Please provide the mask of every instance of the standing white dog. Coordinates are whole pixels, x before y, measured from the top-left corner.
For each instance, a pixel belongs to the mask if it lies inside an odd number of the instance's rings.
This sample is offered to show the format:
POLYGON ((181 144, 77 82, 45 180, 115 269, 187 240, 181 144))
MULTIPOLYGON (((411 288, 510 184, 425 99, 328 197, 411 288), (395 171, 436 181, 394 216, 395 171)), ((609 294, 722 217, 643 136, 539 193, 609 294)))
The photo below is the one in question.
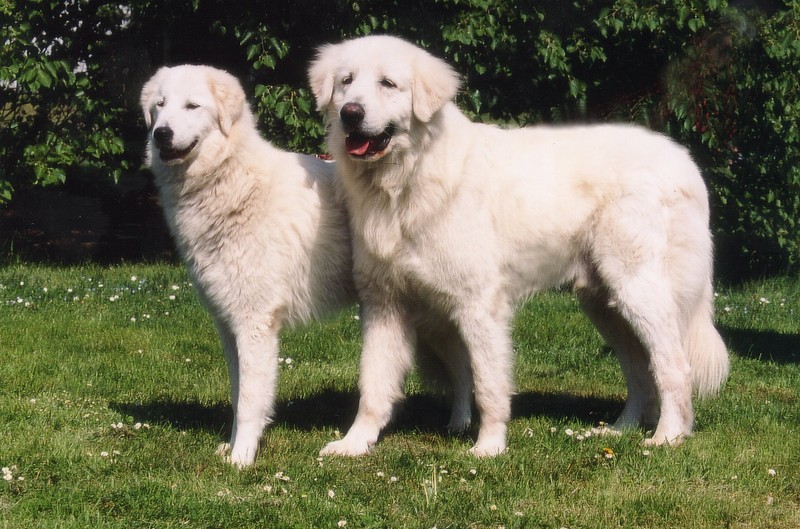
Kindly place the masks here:
POLYGON ((161 69, 142 87, 141 102, 148 128, 147 162, 155 176, 166 220, 200 296, 212 316, 222 343, 230 374, 234 424, 230 443, 220 446, 221 455, 230 451, 230 461, 239 467, 253 464, 264 427, 270 422, 275 401, 278 365, 278 334, 283 324, 309 321, 353 302, 351 250, 346 212, 335 191, 332 164, 307 156, 280 151, 259 136, 239 82, 233 76, 211 67, 186 65, 161 69))
POLYGON ((403 379, 411 365, 414 332, 430 324, 444 325, 443 335, 455 335, 452 352, 469 361, 480 422, 477 441, 471 452, 480 457, 504 451, 512 390, 512 348, 509 332, 515 304, 543 289, 571 281, 586 313, 617 354, 627 380, 628 400, 615 428, 656 427, 647 444, 677 443, 692 433, 692 385, 701 396, 717 391, 728 375, 727 351, 712 322, 712 251, 707 194, 701 175, 686 150, 660 135, 630 126, 534 127, 510 131, 469 122, 451 102, 460 83, 449 65, 401 39, 385 36, 372 36, 323 47, 309 69, 310 84, 329 128, 328 142, 345 187, 353 232, 356 284, 362 299, 363 347, 360 378, 360 405, 355 422, 344 438, 326 445, 322 454, 360 455, 368 451, 391 416, 392 404, 402 396, 403 379))

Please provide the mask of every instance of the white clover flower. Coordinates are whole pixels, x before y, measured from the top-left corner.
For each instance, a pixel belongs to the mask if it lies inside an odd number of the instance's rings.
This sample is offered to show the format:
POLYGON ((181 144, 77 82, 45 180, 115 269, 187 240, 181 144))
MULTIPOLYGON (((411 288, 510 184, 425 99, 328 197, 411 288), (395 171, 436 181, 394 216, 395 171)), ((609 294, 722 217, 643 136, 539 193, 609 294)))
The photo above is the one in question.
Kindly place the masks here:
POLYGON ((574 435, 574 431, 572 429, 568 428, 566 429, 565 430, 565 434, 570 437, 574 435))
POLYGON ((337 522, 337 527, 342 528, 346 526, 347 525, 347 521, 343 519, 337 522))
POLYGON ((327 494, 328 498, 332 499, 335 498, 335 491, 331 489, 330 488, 327 492, 327 494))
POLYGON ((523 432, 523 435, 527 437, 532 438, 534 435, 534 431, 530 428, 528 427, 527 426, 523 432))
POLYGON ((767 471, 769 476, 776 476, 777 474, 776 470, 771 468, 767 471))

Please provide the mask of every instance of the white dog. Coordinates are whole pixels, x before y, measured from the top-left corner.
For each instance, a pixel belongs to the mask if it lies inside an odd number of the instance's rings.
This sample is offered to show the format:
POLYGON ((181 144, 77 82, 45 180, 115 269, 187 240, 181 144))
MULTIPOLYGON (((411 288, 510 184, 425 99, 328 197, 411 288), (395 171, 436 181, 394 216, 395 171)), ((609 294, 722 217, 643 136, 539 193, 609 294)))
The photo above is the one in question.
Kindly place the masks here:
POLYGON ((335 190, 332 164, 311 157, 281 151, 259 137, 240 83, 228 73, 209 67, 187 65, 160 69, 143 87, 141 102, 148 128, 147 162, 155 175, 166 220, 201 298, 212 315, 222 343, 230 374, 234 421, 231 442, 220 447, 221 455, 230 451, 230 461, 240 467, 254 463, 260 437, 271 418, 275 400, 278 364, 278 334, 283 324, 309 321, 354 302, 350 243, 346 212, 335 190))
MULTIPOLYGON (((391 416, 392 404, 401 397, 404 377, 410 368, 415 332, 422 328, 451 338, 452 366, 468 359, 481 426, 472 453, 487 457, 505 451, 512 390, 512 350, 510 328, 515 305, 541 289, 571 282, 586 313, 618 355, 627 382, 628 400, 615 428, 656 427, 647 444, 677 443, 692 433, 692 385, 701 396, 716 392, 728 375, 727 351, 712 322, 712 245, 709 231, 707 193, 701 175, 686 151, 663 136, 632 126, 534 127, 510 131, 470 122, 451 102, 460 84, 449 65, 401 39, 386 36, 372 36, 323 47, 309 70, 310 84, 329 127, 328 142, 345 187, 353 234, 356 285, 362 298, 363 337, 359 408, 355 422, 344 438, 326 445, 322 454, 359 455, 368 451, 391 416)), ((470 377, 453 378, 461 395, 470 377)))

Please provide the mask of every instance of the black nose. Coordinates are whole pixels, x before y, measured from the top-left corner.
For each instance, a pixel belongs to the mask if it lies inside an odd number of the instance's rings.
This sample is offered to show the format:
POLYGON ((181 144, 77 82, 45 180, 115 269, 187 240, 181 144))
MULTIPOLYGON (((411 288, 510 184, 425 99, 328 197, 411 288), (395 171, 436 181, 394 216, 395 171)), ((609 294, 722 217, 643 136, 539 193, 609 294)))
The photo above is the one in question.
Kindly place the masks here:
POLYGON ((173 134, 172 129, 166 126, 162 126, 156 128, 153 132, 153 137, 156 144, 159 147, 171 145, 173 134))
POLYGON ((360 103, 346 103, 341 109, 340 114, 342 121, 346 126, 354 128, 361 124, 365 116, 365 109, 360 103))

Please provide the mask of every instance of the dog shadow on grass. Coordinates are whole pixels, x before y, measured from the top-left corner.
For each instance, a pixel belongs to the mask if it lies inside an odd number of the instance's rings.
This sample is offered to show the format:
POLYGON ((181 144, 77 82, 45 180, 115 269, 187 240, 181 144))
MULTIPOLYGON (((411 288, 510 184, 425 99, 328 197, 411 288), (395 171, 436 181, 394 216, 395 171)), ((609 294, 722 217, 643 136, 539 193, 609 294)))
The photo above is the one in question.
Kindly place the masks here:
MULTIPOLYGON (((111 409, 131 417, 134 421, 155 424, 166 424, 178 430, 201 430, 216 433, 223 439, 229 437, 233 419, 233 414, 230 405, 222 402, 210 404, 189 400, 182 401, 161 399, 148 402, 127 403, 115 402, 110 404, 111 409)), ((346 431, 352 423, 358 407, 358 394, 354 391, 326 390, 303 398, 280 401, 277 405, 273 424, 303 431, 330 428, 346 431)), ((512 402, 512 418, 548 417, 557 422, 581 421, 592 427, 602 420, 608 422, 619 414, 623 405, 622 400, 580 396, 563 393, 522 392, 514 396, 512 402)), ((446 427, 449 417, 449 406, 443 398, 430 394, 414 394, 406 397, 396 410, 389 431, 412 431, 426 433, 447 433, 446 427)))
MULTIPOLYGON (((233 413, 228 402, 204 403, 192 399, 183 400, 155 399, 151 401, 131 403, 121 402, 111 403, 110 407, 119 413, 132 417, 135 421, 169 425, 178 430, 202 430, 217 433, 221 439, 228 439, 233 420, 233 413)), ((512 402, 512 418, 548 417, 555 422, 581 422, 593 427, 601 421, 611 422, 620 414, 624 400, 562 393, 528 391, 514 395, 512 402)), ((344 432, 351 425, 357 409, 358 395, 356 391, 327 389, 305 397, 277 402, 274 424, 303 431, 328 428, 336 428, 344 432)), ((800 335, 722 327, 720 331, 732 354, 745 358, 774 362, 778 364, 800 363, 800 335)), ((431 394, 415 394, 406 397, 398 407, 388 431, 415 431, 425 433, 445 433, 450 410, 444 399, 431 394)))
POLYGON ((787 334, 770 331, 764 331, 726 327, 720 327, 719 331, 732 353, 743 358, 754 359, 773 362, 779 364, 800 363, 800 334, 787 334))

